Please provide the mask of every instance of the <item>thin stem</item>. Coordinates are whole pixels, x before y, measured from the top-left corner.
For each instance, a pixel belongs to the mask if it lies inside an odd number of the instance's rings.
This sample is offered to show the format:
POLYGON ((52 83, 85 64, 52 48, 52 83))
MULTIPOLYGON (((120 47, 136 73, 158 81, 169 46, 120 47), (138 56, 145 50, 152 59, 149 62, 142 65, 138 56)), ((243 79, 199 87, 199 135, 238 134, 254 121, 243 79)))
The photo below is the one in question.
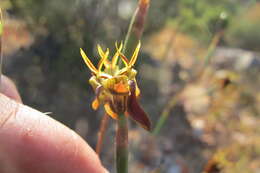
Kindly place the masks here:
POLYGON ((104 138, 106 129, 107 129, 109 117, 107 114, 104 114, 101 121, 99 130, 98 135, 98 139, 96 147, 96 152, 99 156, 100 155, 101 151, 104 138))
MULTIPOLYGON (((139 0, 139 3, 137 8, 132 17, 129 25, 128 30, 124 43, 124 47, 122 53, 125 54, 126 57, 130 58, 136 47, 143 33, 145 22, 145 21, 148 11, 150 3, 150 0, 139 0)), ((119 64, 120 67, 122 65, 122 61, 120 61, 119 64)))
POLYGON ((116 163, 117 173, 128 173, 128 126, 127 119, 124 114, 120 115, 119 116, 119 120, 117 121, 116 138, 116 163))
MULTIPOLYGON (((197 81, 200 79, 204 72, 206 67, 209 65, 212 57, 212 55, 216 48, 220 40, 223 35, 224 31, 222 30, 215 34, 209 46, 206 54, 204 59, 204 63, 198 71, 199 72, 196 72, 194 76, 192 76, 190 80, 186 82, 186 85, 182 86, 184 87, 180 89, 178 93, 181 93, 182 91, 188 83, 189 84, 197 81)), ((153 131, 154 136, 155 135, 157 135, 161 132, 160 131, 167 121, 168 117, 169 117, 170 111, 178 102, 178 101, 180 94, 177 94, 172 97, 169 102, 163 110, 163 111, 153 131)))
POLYGON ((178 93, 177 95, 173 96, 173 97, 163 111, 157 123, 156 124, 155 129, 154 127, 153 133, 154 135, 158 135, 163 126, 166 122, 169 116, 170 112, 171 109, 178 103, 179 95, 178 93))
POLYGON ((215 51, 218 44, 220 40, 224 33, 223 29, 222 31, 217 32, 214 36, 209 46, 206 54, 204 60, 204 65, 206 68, 207 64, 208 66, 210 62, 212 57, 213 52, 215 51))
MULTIPOLYGON (((139 3, 137 8, 131 20, 126 37, 124 44, 124 47, 122 52, 124 53, 126 57, 130 57, 139 41, 142 35, 144 29, 145 19, 149 8, 150 0, 139 0, 139 3)), ((116 141, 116 163, 117 173, 128 173, 128 123, 127 119, 124 114, 120 114, 119 116, 119 120, 117 120, 116 141)), ((121 66, 123 61, 119 61, 119 66, 121 66)))
MULTIPOLYGON (((131 44, 134 44, 130 42, 132 41, 130 40, 135 40, 136 44, 138 40, 136 40, 136 36, 132 35, 134 22, 136 21, 136 17, 139 10, 139 8, 137 8, 132 17, 129 25, 127 34, 125 40, 124 45, 128 45, 130 49, 130 45, 131 46, 132 50, 130 51, 133 52, 134 48, 132 48, 133 46, 136 46, 131 44)), ((126 49, 127 51, 126 46, 124 46, 123 51, 124 54, 128 53, 126 51, 126 49)), ((130 52, 129 50, 128 52, 130 52)), ((128 56, 127 54, 126 56, 128 56)))

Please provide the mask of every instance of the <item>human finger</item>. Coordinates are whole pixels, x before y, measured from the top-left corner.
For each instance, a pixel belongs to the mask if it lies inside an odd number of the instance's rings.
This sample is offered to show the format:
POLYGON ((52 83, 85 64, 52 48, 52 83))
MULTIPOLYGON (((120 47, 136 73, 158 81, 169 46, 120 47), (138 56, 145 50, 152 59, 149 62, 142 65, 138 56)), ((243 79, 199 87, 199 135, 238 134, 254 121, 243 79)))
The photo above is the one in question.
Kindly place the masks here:
POLYGON ((70 173, 103 173, 107 172, 102 166, 99 159, 95 153, 87 143, 73 131, 55 120, 36 110, 24 105, 18 103, 1 94, 0 95, 0 172, 3 173, 70 173))
POLYGON ((16 102, 22 103, 22 101, 17 89, 13 81, 4 75, 2 75, 0 76, 1 78, 0 89, 0 93, 2 93, 12 99, 18 101, 16 102))

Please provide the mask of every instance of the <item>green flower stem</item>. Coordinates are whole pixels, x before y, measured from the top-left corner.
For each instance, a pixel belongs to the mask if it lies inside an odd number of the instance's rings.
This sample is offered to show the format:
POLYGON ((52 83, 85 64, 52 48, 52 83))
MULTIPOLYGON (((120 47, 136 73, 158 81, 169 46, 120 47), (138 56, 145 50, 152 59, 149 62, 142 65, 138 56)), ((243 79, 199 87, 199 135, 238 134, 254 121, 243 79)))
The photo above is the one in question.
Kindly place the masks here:
POLYGON ((116 138, 116 163, 117 173, 128 173, 128 126, 127 119, 124 114, 120 114, 122 115, 119 115, 119 120, 117 121, 116 138))
MULTIPOLYGON (((143 32, 145 20, 147 13, 149 8, 150 0, 139 0, 139 4, 131 20, 126 37, 124 44, 124 47, 122 52, 124 53, 126 57, 130 57, 136 46, 141 38, 143 32)), ((127 119, 124 114, 120 114, 122 115, 119 115, 119 120, 117 121, 116 140, 116 163, 117 173, 127 173, 128 171, 128 123, 127 119)), ((122 64, 122 61, 120 61, 119 66, 123 65, 122 64)))
POLYGON ((133 26, 136 19, 137 11, 138 13, 138 7, 137 9, 132 17, 129 25, 127 34, 125 40, 124 45, 125 45, 122 52, 127 56, 132 54, 130 53, 134 52, 133 51, 138 42, 138 38, 137 37, 133 32, 132 29, 133 31, 133 26), (131 50, 128 50, 129 49, 131 50))

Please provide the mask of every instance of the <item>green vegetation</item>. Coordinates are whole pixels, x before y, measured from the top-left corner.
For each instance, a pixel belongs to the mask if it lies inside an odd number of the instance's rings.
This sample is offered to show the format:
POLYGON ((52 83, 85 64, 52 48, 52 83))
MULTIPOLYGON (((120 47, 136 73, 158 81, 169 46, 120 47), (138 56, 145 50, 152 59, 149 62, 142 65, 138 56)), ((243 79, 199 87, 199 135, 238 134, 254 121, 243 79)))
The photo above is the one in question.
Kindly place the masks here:
POLYGON ((260 44, 260 35, 259 31, 260 23, 259 19, 260 17, 260 3, 256 3, 254 6, 250 7, 243 12, 243 14, 241 14, 235 17, 226 34, 226 38, 228 43, 233 46, 238 47, 239 47, 251 50, 255 50, 259 51, 260 50, 258 45, 260 44))
MULTIPOLYGON (((134 124, 129 125, 130 160, 129 165, 129 172, 139 173, 147 170, 151 172, 168 171, 177 165, 184 171, 188 169, 193 173, 200 173, 211 161, 224 173, 254 172, 260 167, 259 152, 259 119, 260 111, 259 78, 260 24, 260 5, 258 1, 206 0, 167 0, 159 1, 153 0, 151 4, 144 32, 141 51, 136 66, 138 73, 137 81, 141 90, 140 101, 151 118, 155 135, 144 132, 134 124)), ((21 21, 26 23, 25 30, 34 38, 29 47, 22 47, 5 56, 8 61, 3 69, 5 74, 15 79, 22 96, 24 103, 34 107, 44 112, 53 112, 51 116, 81 133, 81 123, 84 122, 87 130, 81 134, 93 147, 96 143, 96 135, 103 112, 91 110, 89 103, 95 98, 92 89, 87 83, 90 75, 78 53, 81 46, 89 57, 99 57, 96 52, 96 44, 100 43, 102 47, 109 47, 112 55, 114 51, 114 41, 124 41, 131 16, 127 13, 134 14, 133 0, 120 1, 116 0, 74 0, 40 0, 2 0, 0 5, 4 10, 7 21, 21 21)), ((101 153, 102 163, 112 172, 111 162, 113 155, 109 146, 113 146, 113 141, 110 137, 115 134, 108 121, 108 135, 103 139, 106 143, 101 153)), ((6 22, 7 34, 5 44, 10 44, 14 34, 15 44, 22 36, 16 25, 6 22)), ((94 58, 90 59, 96 67, 100 58, 94 58)), ((129 40, 135 43, 140 39, 136 37, 129 40)), ((2 30, 2 24, 0 24, 0 34, 2 30)), ((136 34, 134 29, 131 34, 136 34)))

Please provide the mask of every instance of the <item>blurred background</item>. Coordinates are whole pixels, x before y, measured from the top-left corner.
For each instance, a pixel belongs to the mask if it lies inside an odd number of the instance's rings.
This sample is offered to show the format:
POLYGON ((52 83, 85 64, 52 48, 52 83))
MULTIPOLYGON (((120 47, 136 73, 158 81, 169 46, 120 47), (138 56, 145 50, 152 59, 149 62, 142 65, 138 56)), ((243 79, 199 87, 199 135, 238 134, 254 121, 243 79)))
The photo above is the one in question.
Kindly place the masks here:
MULTIPOLYGON (((168 0, 160 1, 152 0, 142 40, 142 48, 135 68, 138 72, 138 83, 141 90, 140 102, 150 117, 155 131, 150 134, 131 122, 129 136, 131 154, 130 159, 130 173, 199 173, 203 172, 212 173, 260 173, 260 113, 260 53, 260 1, 254 0, 220 0, 216 1, 204 0, 168 0)), ((83 48, 94 63, 98 62, 96 45, 101 44, 104 50, 107 47, 114 51, 114 42, 124 40, 131 17, 137 5, 137 0, 43 0, 39 1, 31 0, 0 0, 0 6, 4 11, 4 24, 3 44, 4 50, 3 73, 12 78, 17 85, 24 103, 43 112, 51 112, 50 116, 63 123, 73 129, 80 135, 94 148, 97 140, 97 134, 100 122, 104 113, 102 109, 94 112, 91 108, 91 102, 94 98, 94 93, 88 83, 90 72, 84 63, 79 53, 79 47, 83 48)), ((114 173, 114 123, 111 119, 106 132, 105 143, 101 155, 102 162, 110 171, 114 173)))

